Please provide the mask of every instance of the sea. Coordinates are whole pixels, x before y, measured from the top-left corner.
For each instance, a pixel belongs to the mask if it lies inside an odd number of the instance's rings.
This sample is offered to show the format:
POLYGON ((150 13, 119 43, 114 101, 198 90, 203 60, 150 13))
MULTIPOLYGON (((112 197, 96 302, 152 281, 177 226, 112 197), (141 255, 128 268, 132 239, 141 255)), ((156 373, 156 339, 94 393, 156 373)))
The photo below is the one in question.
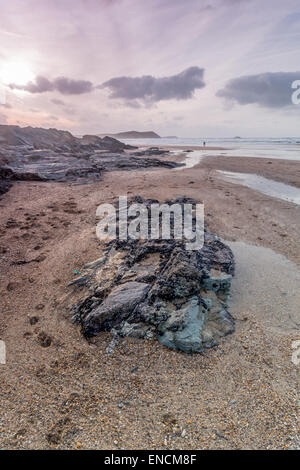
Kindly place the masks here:
POLYGON ((119 139, 128 144, 135 145, 140 147, 147 146, 157 146, 161 147, 166 146, 179 147, 183 146, 202 147, 204 141, 207 147, 221 147, 225 150, 214 150, 202 149, 197 150, 202 156, 215 155, 244 157, 271 158, 300 161, 300 137, 272 138, 212 138, 202 137, 200 138, 170 138, 148 139, 119 139))

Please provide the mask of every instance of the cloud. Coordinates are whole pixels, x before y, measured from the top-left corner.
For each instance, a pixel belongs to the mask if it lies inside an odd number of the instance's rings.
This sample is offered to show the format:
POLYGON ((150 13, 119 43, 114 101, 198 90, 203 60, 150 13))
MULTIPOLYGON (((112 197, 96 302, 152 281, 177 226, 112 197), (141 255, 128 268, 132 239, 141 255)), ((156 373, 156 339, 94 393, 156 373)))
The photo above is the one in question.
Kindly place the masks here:
POLYGON ((205 87, 203 79, 204 69, 195 66, 189 68, 178 74, 173 76, 157 78, 151 75, 136 77, 116 77, 109 80, 102 84, 99 88, 107 88, 111 91, 110 98, 115 99, 124 99, 127 105, 131 101, 141 100, 145 102, 155 102, 174 99, 179 100, 185 100, 193 97, 195 90, 205 87))
POLYGON ((51 99, 51 102, 54 104, 61 106, 65 106, 65 102, 59 99, 51 99))
POLYGON ((0 106, 4 107, 8 109, 11 109, 12 108, 11 104, 10 104, 6 102, 7 103, 1 103, 0 101, 0 106))
POLYGON ((79 94, 90 93, 93 89, 93 85, 90 81, 78 80, 74 80, 63 77, 56 78, 53 83, 54 89, 61 93, 62 94, 66 95, 79 94))
POLYGON ((90 81, 80 80, 75 80, 64 77, 59 77, 51 81, 45 77, 41 76, 37 76, 34 82, 29 82, 25 85, 9 84, 9 87, 12 89, 22 90, 31 93, 42 93, 56 91, 64 95, 78 95, 86 93, 90 93, 94 89, 93 85, 90 81))
POLYGON ((279 72, 275 73, 265 73, 254 75, 247 75, 230 80, 225 86, 225 87, 217 92, 217 96, 241 104, 239 105, 253 104, 257 104, 263 107, 272 108, 281 108, 292 105, 291 97, 294 90, 292 88, 292 83, 296 80, 300 80, 300 72, 279 72))

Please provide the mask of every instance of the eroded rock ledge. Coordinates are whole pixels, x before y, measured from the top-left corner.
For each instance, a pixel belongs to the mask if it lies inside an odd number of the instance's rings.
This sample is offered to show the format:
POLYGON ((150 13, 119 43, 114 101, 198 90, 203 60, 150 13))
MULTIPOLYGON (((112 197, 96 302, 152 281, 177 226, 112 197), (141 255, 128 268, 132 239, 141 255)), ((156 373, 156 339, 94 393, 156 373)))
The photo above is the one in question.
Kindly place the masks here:
POLYGON ((154 158, 156 156, 165 156, 168 152, 157 147, 139 152, 133 152, 137 147, 125 144, 113 138, 107 136, 103 138, 93 135, 86 135, 81 138, 76 137, 66 131, 28 127, 22 128, 18 126, 0 125, 0 196, 10 188, 14 181, 46 181, 78 183, 84 184, 101 180, 103 172, 109 171, 136 170, 142 170, 150 168, 173 168, 182 166, 182 163, 154 158))
MULTIPOLYGON (((226 307, 234 268, 234 262, 231 250, 206 228, 205 230, 205 243, 200 251, 186 251, 184 241, 172 240, 127 241, 123 242, 116 240, 107 244, 103 257, 85 266, 84 275, 73 282, 73 286, 89 286, 90 294, 73 307, 73 321, 81 325, 83 334, 87 337, 95 336, 101 331, 112 331, 120 335, 151 339, 155 337, 165 346, 188 353, 202 352, 204 348, 209 348, 218 344, 219 338, 234 331, 234 322, 226 307)), ((197 202, 182 197, 165 203, 174 203, 197 202)), ((137 197, 134 202, 143 202, 148 205, 155 201, 146 201, 137 197)))

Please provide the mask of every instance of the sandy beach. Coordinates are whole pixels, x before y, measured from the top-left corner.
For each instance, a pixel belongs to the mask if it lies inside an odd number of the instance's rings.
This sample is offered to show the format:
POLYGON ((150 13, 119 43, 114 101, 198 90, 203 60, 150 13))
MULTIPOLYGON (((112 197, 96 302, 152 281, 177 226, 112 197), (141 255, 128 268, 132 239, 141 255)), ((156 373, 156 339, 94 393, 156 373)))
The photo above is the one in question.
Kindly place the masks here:
POLYGON ((60 0, 1 1, 0 40, 0 449, 6 454, 38 456, 44 452, 61 458, 61 451, 96 450, 100 464, 137 468, 143 465, 202 465, 205 450, 300 450, 300 137, 299 128, 300 106, 300 16, 299 1, 180 0, 60 0))
MULTIPOLYGON (((0 333, 7 346, 7 366, 0 368, 1 394, 0 447, 10 449, 268 449, 293 449, 299 447, 299 429, 297 412, 299 388, 299 370, 291 360, 293 340, 299 339, 299 318, 295 309, 299 305, 300 219, 298 206, 225 180, 216 170, 256 173, 296 187, 300 187, 300 162, 248 158, 224 158, 211 156, 201 161, 196 167, 182 170, 158 169, 143 171, 114 171, 104 174, 102 181, 90 184, 18 182, 0 200, 0 238, 2 311, 0 333), (101 247, 95 233, 95 210, 100 203, 114 201, 118 196, 128 194, 163 200, 183 194, 205 203, 205 219, 210 229, 229 243, 236 257, 236 274, 232 288, 231 312, 236 321, 236 332, 221 341, 220 346, 201 354, 187 355, 169 350, 157 342, 126 338, 120 340, 113 355, 108 355, 106 349, 112 339, 110 333, 103 333, 89 341, 83 338, 77 326, 70 322, 70 306, 84 294, 72 290, 68 285, 85 264, 101 256, 101 247), (42 347, 45 340, 51 341, 50 347, 42 347)), ((184 156, 180 155, 174 158, 182 161, 184 156)))

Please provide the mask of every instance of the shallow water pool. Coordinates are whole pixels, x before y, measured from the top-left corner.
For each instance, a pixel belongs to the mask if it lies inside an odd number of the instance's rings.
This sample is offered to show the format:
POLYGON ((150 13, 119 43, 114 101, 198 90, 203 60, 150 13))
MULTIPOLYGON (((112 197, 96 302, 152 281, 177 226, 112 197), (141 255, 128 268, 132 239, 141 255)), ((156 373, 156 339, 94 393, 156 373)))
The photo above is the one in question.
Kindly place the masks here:
POLYGON ((283 183, 277 182, 255 174, 241 173, 225 171, 218 170, 218 172, 231 182, 234 183, 243 185, 261 192, 267 195, 286 201, 291 202, 295 204, 300 205, 300 189, 296 187, 288 185, 283 183))

